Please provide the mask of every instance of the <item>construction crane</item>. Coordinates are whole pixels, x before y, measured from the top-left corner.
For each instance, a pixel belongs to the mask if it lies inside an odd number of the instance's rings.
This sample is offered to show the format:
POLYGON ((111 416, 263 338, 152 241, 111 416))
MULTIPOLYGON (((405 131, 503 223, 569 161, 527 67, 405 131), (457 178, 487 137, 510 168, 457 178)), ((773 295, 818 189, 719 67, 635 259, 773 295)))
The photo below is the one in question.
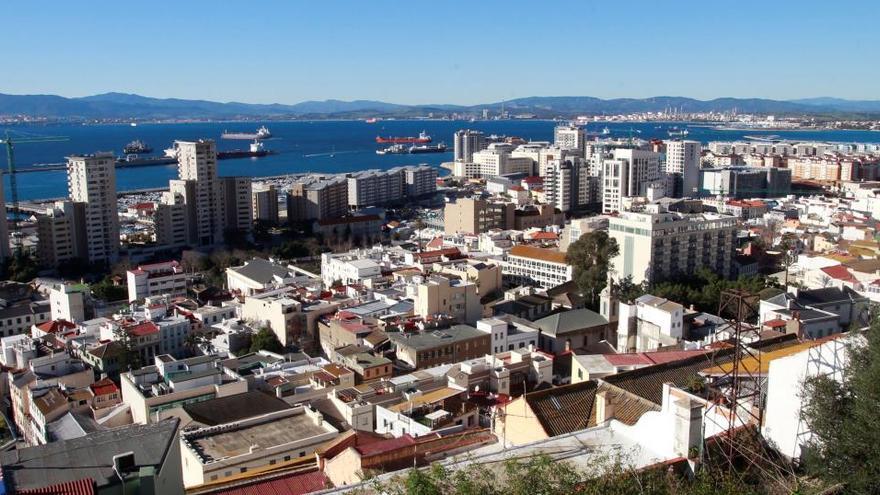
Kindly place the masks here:
POLYGON ((4 138, 0 139, 0 143, 6 146, 10 189, 10 196, 13 213, 11 232, 16 249, 16 254, 20 254, 21 248, 21 241, 19 233, 18 217, 19 203, 14 152, 15 145, 29 143, 60 142, 69 140, 69 138, 62 136, 32 136, 12 137, 7 129, 4 138))

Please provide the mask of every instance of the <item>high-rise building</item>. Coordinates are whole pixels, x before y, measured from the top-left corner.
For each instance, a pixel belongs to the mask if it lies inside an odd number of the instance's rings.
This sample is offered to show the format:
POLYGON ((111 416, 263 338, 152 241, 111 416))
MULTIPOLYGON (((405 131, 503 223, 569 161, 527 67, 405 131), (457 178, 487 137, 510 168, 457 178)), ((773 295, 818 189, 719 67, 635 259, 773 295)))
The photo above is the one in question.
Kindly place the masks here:
POLYGON ((453 173, 456 177, 473 178, 484 178, 512 174, 523 173, 527 175, 534 175, 535 161, 527 156, 512 156, 513 146, 505 143, 494 143, 487 148, 473 154, 470 161, 463 161, 455 162, 453 173))
MULTIPOLYGON (((191 221, 194 228, 190 235, 196 245, 212 245, 222 242, 224 229, 226 225, 224 216, 226 212, 222 188, 217 173, 216 145, 213 140, 200 140, 198 141, 176 141, 179 176, 180 181, 192 181, 191 191, 187 189, 193 195, 184 195, 185 202, 189 207, 189 213, 194 216, 191 221)), ((249 204, 250 198, 248 194, 247 203, 249 204)))
POLYGON ((666 154, 666 160, 665 171, 667 175, 674 175, 680 181, 681 191, 676 191, 670 196, 679 197, 697 197, 699 193, 701 148, 701 143, 697 141, 683 141, 675 140, 665 142, 666 154))
POLYGON ((645 212, 623 212, 609 219, 609 236, 616 240, 620 253, 612 259, 610 265, 610 276, 616 280, 632 277, 632 283, 639 284, 645 281, 655 283, 675 277, 692 275, 700 268, 705 267, 725 278, 732 277, 732 262, 735 255, 735 243, 737 220, 733 216, 714 213, 685 213, 672 211, 662 204, 647 205, 645 212))
POLYGON ((769 167, 739 167, 708 168, 701 171, 701 185, 700 192, 704 195, 720 195, 734 198, 779 197, 789 195, 791 188, 792 169, 769 167))
POLYGON ((385 204, 401 200, 404 193, 404 175, 402 167, 384 171, 376 170, 369 170, 352 175, 348 179, 348 201, 350 206, 357 208, 385 204))
POLYGON ((559 148, 570 150, 577 150, 579 157, 585 157, 586 135, 584 128, 576 125, 561 125, 554 128, 554 145, 559 148))
POLYGON ((247 177, 221 177, 220 180, 222 195, 222 204, 225 209, 224 216, 224 229, 233 230, 243 233, 250 232, 253 224, 252 185, 251 179, 247 177))
POLYGON ((3 173, 4 172, 0 171, 0 205, 3 205, 2 214, 0 217, 0 260, 8 257, 11 253, 10 249, 9 234, 6 210, 5 209, 5 201, 3 173))
POLYGON ((408 198, 416 198, 435 193, 437 189, 436 184, 436 180, 438 176, 438 172, 436 168, 423 164, 423 165, 407 167, 404 169, 405 179, 405 193, 408 198))
POLYGON ((87 244, 85 220, 85 203, 77 203, 70 201, 58 201, 47 208, 45 214, 37 215, 37 257, 41 265, 55 267, 62 263, 70 262, 77 259, 84 259, 87 255, 87 244))
POLYGON ((118 257, 120 240, 115 175, 115 156, 111 153, 98 153, 91 155, 68 156, 68 179, 70 201, 85 203, 85 227, 86 249, 85 258, 91 263, 113 263, 118 257))
POLYGON ((548 162, 544 183, 545 200, 563 212, 567 212, 573 209, 598 201, 595 195, 594 178, 590 176, 588 164, 582 159, 574 157, 563 160, 552 160, 548 162))
MULTIPOLYGON (((189 241, 189 228, 188 207, 182 194, 171 191, 164 192, 160 201, 155 204, 153 218, 154 240, 158 245, 170 247, 178 247, 186 245, 189 241)), ((183 181, 182 185, 185 189, 187 181, 183 181)))
POLYGON ((463 233, 470 234, 479 234, 495 228, 504 229, 513 228, 515 223, 515 204, 505 202, 489 202, 481 199, 461 198, 455 202, 446 204, 444 210, 444 227, 447 234, 463 233))
POLYGON ((277 191, 274 185, 270 184, 264 184, 253 189, 252 196, 252 207, 254 220, 277 224, 279 220, 278 195, 277 191))
POLYGON ((348 210, 348 182, 346 177, 335 177, 330 179, 321 179, 308 182, 298 182, 293 184, 287 194, 287 217, 289 222, 298 221, 323 220, 343 216, 348 210))
POLYGON ((454 137, 454 160, 458 162, 470 162, 474 153, 485 149, 487 144, 483 132, 468 129, 456 131, 454 137))
POLYGON ((610 213, 622 210, 623 200, 627 198, 646 195, 648 187, 656 183, 660 178, 660 168, 659 154, 651 151, 618 148, 613 151, 613 158, 604 160, 602 177, 603 185, 602 190, 603 213, 610 213))

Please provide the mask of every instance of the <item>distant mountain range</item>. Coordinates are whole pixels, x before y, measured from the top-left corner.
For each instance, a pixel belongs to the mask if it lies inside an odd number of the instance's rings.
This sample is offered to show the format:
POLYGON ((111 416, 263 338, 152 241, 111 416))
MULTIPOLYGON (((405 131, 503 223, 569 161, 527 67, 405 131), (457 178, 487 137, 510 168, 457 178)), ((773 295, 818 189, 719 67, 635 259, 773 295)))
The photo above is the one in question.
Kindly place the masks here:
POLYGON ((605 99, 584 96, 530 97, 472 106, 448 105, 404 105, 368 100, 343 101, 339 100, 307 101, 295 104, 252 104, 236 102, 225 103, 202 100, 162 99, 122 93, 108 93, 86 97, 68 98, 55 95, 12 95, 0 93, 0 115, 23 115, 67 119, 184 119, 313 118, 403 117, 424 116, 431 112, 435 114, 481 112, 484 108, 496 113, 503 108, 513 114, 530 114, 544 118, 602 114, 616 114, 665 110, 672 108, 685 112, 730 111, 735 109, 741 113, 792 115, 857 115, 880 114, 880 100, 849 100, 825 97, 785 101, 753 98, 721 98, 710 100, 665 96, 639 99, 631 98, 605 99))

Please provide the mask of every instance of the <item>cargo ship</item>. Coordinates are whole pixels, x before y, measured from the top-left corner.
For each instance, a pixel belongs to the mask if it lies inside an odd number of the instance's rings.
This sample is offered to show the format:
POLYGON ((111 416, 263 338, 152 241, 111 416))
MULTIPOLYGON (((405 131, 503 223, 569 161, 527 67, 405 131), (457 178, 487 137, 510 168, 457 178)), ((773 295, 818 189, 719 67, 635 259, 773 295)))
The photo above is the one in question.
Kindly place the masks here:
POLYGON ((423 144, 432 142, 431 136, 427 135, 425 131, 419 133, 418 137, 413 137, 409 136, 405 137, 400 137, 390 136, 388 137, 376 136, 376 143, 383 144, 423 144))
POLYGON ((412 154, 435 153, 442 153, 446 152, 447 148, 444 142, 436 145, 414 145, 409 147, 408 153, 412 154))
POLYGON ((389 154, 405 154, 409 152, 408 148, 402 144, 394 144, 386 148, 376 150, 376 154, 382 155, 389 154))
POLYGON ((136 140, 131 142, 124 146, 123 151, 124 155, 141 154, 150 154, 154 149, 142 141, 136 140))
POLYGON ((261 126, 256 133, 232 132, 224 131, 221 135, 221 139, 240 140, 256 140, 267 139, 273 136, 267 127, 261 126))
POLYGON ((274 151, 266 150, 263 145, 263 143, 258 140, 256 140, 250 145, 248 150, 239 149, 224 151, 217 151, 217 158, 218 160, 235 158, 262 157, 276 153, 274 151))

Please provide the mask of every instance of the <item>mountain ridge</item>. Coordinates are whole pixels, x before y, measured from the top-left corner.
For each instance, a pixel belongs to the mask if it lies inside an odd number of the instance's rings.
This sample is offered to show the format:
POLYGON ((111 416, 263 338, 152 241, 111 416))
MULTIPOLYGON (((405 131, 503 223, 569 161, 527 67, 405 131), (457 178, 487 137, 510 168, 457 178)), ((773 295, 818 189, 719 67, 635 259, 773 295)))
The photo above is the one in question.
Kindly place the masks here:
POLYGON ((219 102, 201 99, 157 98, 130 93, 110 92, 101 94, 72 98, 46 94, 24 95, 0 94, 0 115, 24 115, 53 118, 75 119, 196 119, 250 118, 357 117, 367 116, 388 117, 422 116, 431 113, 478 113, 485 109, 496 113, 503 108, 513 114, 532 114, 538 117, 571 117, 582 114, 614 114, 661 111, 675 109, 681 112, 738 111, 742 113, 809 115, 844 113, 868 114, 880 112, 880 100, 849 100, 831 97, 820 97, 791 100, 778 100, 762 98, 739 98, 725 97, 706 100, 677 96, 656 96, 648 98, 617 98, 605 99, 589 96, 533 96, 477 105, 434 104, 418 105, 398 104, 374 100, 310 100, 292 104, 273 103, 263 104, 235 102, 219 102))

